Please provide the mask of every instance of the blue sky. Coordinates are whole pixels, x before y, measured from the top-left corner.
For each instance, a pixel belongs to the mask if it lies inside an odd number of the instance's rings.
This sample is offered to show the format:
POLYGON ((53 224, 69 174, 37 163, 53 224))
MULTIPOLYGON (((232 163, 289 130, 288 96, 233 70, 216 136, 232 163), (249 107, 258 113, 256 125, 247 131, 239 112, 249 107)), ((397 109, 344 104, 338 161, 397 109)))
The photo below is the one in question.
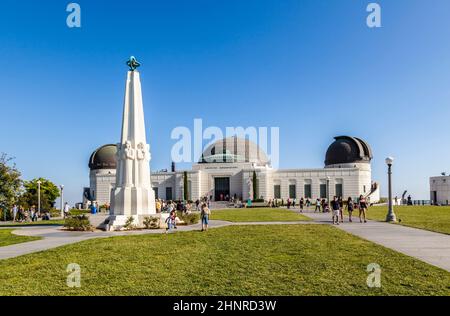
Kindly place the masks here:
POLYGON ((374 148, 373 178, 381 183, 383 196, 386 192, 385 156, 395 156, 394 177, 394 195, 407 190, 416 198, 429 198, 428 177, 450 169, 449 160, 450 118, 450 25, 448 0, 412 0, 378 1, 382 8, 382 29, 369 29, 366 25, 366 6, 373 1, 347 0, 313 0, 133 1, 80 1, 82 26, 79 30, 66 27, 66 1, 3 1, 0 5, 0 151, 13 156, 25 180, 41 176, 65 186, 66 197, 72 203, 81 201, 82 187, 88 185, 88 159, 91 152, 100 145, 119 141, 127 57, 134 54, 142 62, 141 73, 148 138, 152 148, 152 170, 169 168, 171 148, 175 141, 170 138, 171 130, 178 126, 193 127, 193 118, 202 118, 205 126, 280 126, 280 164, 281 168, 322 167, 326 150, 334 136, 347 134, 365 139, 374 148))

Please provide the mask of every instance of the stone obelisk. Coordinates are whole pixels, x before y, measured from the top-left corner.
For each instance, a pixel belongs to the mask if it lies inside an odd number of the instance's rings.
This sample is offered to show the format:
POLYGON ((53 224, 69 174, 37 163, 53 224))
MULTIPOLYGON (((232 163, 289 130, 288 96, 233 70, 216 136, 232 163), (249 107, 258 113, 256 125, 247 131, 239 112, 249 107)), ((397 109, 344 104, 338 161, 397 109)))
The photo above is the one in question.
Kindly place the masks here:
POLYGON ((151 157, 150 152, 150 147, 146 140, 146 136, 142 96, 140 75, 136 68, 140 66, 136 59, 132 56, 127 63, 130 68, 127 74, 122 124, 121 137, 120 143, 117 144, 117 158, 116 181, 115 186, 112 190, 111 199, 111 209, 108 223, 109 229, 114 230, 122 228, 128 218, 132 216, 135 224, 142 223, 143 218, 156 213, 155 204, 155 195, 151 185, 150 164, 151 157))

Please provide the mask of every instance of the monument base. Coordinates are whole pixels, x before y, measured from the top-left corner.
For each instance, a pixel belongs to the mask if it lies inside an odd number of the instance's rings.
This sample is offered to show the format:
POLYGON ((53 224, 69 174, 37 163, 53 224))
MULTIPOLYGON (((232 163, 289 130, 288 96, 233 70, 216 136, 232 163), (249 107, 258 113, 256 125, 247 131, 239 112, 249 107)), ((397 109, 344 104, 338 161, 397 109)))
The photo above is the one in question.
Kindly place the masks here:
MULTIPOLYGON (((122 215, 110 215, 98 228, 108 231, 117 231, 126 230, 125 226, 127 222, 127 221, 130 216, 122 215)), ((143 221, 144 221, 146 217, 160 217, 160 214, 154 214, 152 215, 134 215, 132 225, 134 225, 139 228, 143 227, 143 221)))
POLYGON ((123 215, 127 216, 144 215, 152 215, 156 214, 155 198, 155 194, 153 188, 129 187, 120 187, 112 189, 111 196, 111 215, 123 215))

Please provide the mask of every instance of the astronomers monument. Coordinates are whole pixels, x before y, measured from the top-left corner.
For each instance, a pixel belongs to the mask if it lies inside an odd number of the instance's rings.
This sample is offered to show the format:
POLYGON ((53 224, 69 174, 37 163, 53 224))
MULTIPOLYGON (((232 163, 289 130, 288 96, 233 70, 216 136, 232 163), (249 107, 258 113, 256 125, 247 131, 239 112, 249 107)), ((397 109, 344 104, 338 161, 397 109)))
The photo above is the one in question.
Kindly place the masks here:
POLYGON ((108 223, 110 229, 116 229, 122 227, 130 216, 133 216, 134 222, 137 224, 142 221, 143 217, 156 214, 155 203, 155 194, 151 186, 150 159, 151 161, 150 147, 146 140, 146 136, 145 127, 140 75, 136 68, 140 66, 136 59, 132 56, 127 63, 130 68, 127 74, 121 134, 121 139, 117 146, 116 160, 117 161, 115 186, 111 189, 111 208, 108 223))

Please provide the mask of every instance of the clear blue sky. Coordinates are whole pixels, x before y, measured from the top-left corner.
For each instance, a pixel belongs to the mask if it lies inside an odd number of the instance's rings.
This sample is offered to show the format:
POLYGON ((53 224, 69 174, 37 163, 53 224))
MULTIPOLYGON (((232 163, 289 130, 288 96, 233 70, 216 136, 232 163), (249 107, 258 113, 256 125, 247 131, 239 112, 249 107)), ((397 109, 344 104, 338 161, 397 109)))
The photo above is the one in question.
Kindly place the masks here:
POLYGON ((169 138, 173 128, 182 125, 192 127, 194 118, 202 118, 206 126, 280 126, 280 167, 285 168, 322 167, 326 150, 334 136, 346 134, 363 138, 374 148, 373 178, 382 184, 382 194, 386 194, 385 156, 391 155, 396 158, 394 169, 394 191, 399 195, 406 189, 416 198, 429 198, 428 177, 450 169, 450 123, 450 25, 448 0, 411 0, 377 1, 382 7, 382 29, 369 29, 366 25, 366 5, 372 1, 348 0, 303 0, 141 1, 78 1, 82 10, 82 28, 70 30, 66 25, 66 1, 20 1, 2 0, 0 6, 0 151, 13 156, 25 179, 42 176, 66 187, 66 196, 71 203, 81 201, 82 187, 88 185, 88 157, 97 146, 119 141, 126 68, 124 61, 133 54, 142 62, 141 72, 147 128, 152 151, 152 170, 170 168, 170 149, 175 142, 169 138))

